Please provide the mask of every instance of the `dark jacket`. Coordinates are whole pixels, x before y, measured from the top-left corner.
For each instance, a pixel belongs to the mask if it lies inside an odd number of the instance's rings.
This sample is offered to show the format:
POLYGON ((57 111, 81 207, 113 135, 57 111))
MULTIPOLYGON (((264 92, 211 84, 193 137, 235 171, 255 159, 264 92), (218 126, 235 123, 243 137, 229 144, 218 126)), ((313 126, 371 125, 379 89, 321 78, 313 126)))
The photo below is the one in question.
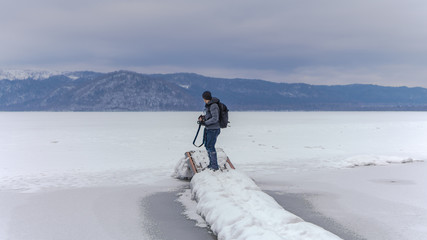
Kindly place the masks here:
POLYGON ((208 102, 205 106, 206 115, 205 116, 205 127, 208 129, 218 129, 220 128, 219 117, 220 116, 218 103, 219 101, 220 100, 214 97, 213 97, 211 101, 208 102))

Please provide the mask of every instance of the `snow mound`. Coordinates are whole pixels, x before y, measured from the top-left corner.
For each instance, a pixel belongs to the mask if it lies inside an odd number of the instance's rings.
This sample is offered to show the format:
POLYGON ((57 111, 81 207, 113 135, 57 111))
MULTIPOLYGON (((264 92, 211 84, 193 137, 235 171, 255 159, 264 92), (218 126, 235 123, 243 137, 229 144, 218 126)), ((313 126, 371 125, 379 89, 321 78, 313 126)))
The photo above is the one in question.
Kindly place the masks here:
POLYGON ((186 157, 184 157, 179 160, 174 169, 174 174, 173 172, 172 177, 180 179, 189 179, 193 176, 192 175, 188 162, 188 158, 186 157))
POLYGON ((276 239, 309 240, 309 239, 324 240, 340 239, 340 238, 318 226, 304 221, 300 218, 284 209, 270 196, 265 193, 247 176, 243 173, 236 170, 223 171, 216 171, 206 170, 202 172, 195 174, 191 181, 192 197, 197 203, 196 209, 198 214, 202 216, 210 226, 211 230, 217 235, 219 240, 234 239, 238 240, 261 239, 265 239, 272 240, 276 239))
MULTIPOLYGON (((184 153, 184 157, 179 160, 174 169, 174 174, 173 172, 172 177, 180 179, 189 179, 194 175, 191 171, 190 167, 188 164, 188 158, 184 153)), ((193 159, 204 166, 207 166, 209 163, 209 158, 208 154, 206 150, 195 150, 197 151, 192 151, 192 153, 193 159)), ((228 158, 224 151, 220 148, 216 148, 217 154, 217 158, 218 164, 220 167, 225 165, 228 158)))

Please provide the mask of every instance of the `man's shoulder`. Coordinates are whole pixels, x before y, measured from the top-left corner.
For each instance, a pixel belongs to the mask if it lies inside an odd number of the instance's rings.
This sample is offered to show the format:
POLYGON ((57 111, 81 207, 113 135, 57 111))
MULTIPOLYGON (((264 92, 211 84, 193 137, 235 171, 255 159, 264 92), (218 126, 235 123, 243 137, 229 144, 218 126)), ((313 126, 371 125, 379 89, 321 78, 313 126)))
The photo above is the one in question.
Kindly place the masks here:
POLYGON ((206 107, 210 108, 215 107, 219 107, 219 102, 213 102, 211 103, 206 105, 206 107))
POLYGON ((217 103, 212 103, 210 106, 211 109, 219 109, 219 104, 217 103))

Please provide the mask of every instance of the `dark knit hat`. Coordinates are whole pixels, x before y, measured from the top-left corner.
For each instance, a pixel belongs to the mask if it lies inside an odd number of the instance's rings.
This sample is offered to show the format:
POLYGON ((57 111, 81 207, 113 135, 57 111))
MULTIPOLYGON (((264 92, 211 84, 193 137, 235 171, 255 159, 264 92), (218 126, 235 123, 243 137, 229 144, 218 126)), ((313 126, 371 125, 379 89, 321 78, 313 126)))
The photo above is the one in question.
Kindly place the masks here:
POLYGON ((212 96, 210 91, 204 91, 202 95, 203 99, 208 100, 212 100, 212 96))

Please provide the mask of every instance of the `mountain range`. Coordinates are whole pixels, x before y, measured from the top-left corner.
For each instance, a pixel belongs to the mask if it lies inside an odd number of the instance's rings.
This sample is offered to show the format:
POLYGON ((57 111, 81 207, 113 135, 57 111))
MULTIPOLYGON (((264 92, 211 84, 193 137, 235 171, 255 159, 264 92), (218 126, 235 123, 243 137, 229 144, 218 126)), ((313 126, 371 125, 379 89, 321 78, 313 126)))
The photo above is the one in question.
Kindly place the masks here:
POLYGON ((423 88, 393 87, 360 84, 327 86, 323 85, 280 83, 249 79, 231 79, 208 77, 192 73, 158 74, 144 74, 127 71, 120 71, 108 73, 101 73, 86 71, 59 73, 41 72, 43 73, 21 72, 0 72, 0 111, 200 111, 204 105, 201 98, 202 91, 209 90, 223 102, 233 111, 385 111, 427 111, 427 89, 423 88))

